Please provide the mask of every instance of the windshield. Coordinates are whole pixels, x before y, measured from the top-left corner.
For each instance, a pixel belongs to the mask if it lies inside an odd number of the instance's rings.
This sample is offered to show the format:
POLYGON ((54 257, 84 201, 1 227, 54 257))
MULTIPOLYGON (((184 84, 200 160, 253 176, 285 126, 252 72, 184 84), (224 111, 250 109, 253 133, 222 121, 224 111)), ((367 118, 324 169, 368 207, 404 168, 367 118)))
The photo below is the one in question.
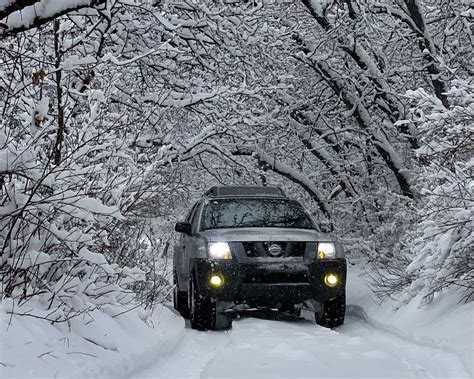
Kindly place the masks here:
POLYGON ((246 198, 244 199, 221 199, 211 200, 205 205, 201 225, 201 230, 225 228, 254 227, 276 227, 289 228, 314 229, 314 226, 310 218, 302 206, 295 201, 284 199, 264 199, 246 198))

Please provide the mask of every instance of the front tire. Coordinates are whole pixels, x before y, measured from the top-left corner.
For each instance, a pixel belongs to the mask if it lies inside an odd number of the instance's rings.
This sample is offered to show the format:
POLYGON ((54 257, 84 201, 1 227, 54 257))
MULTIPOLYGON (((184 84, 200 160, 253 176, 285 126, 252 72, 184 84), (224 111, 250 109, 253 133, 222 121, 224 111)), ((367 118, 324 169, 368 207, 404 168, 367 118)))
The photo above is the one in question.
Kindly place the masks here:
POLYGON ((329 328, 334 328, 343 325, 345 316, 346 301, 345 292, 344 290, 342 293, 333 299, 328 300, 324 301, 322 313, 320 317, 316 317, 316 321, 318 325, 329 328))
POLYGON ((190 282, 190 296, 191 294, 190 303, 190 320, 192 328, 200 331, 221 329, 229 329, 232 325, 232 319, 228 316, 224 314, 218 313, 217 305, 216 301, 208 297, 200 295, 199 291, 194 278, 190 282))

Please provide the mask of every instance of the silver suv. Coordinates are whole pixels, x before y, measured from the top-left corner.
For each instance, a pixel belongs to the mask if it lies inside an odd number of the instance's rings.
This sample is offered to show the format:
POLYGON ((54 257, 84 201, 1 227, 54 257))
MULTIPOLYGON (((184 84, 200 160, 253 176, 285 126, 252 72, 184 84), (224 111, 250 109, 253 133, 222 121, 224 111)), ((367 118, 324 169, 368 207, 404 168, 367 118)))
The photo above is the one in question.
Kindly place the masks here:
POLYGON ((328 235, 319 231, 308 213, 301 204, 288 198, 279 187, 253 187, 233 186, 229 187, 212 187, 192 208, 184 222, 178 222, 174 229, 182 234, 174 251, 174 308, 184 316, 190 318, 192 328, 200 330, 231 328, 232 322, 232 313, 243 309, 266 307, 296 314, 303 308, 314 312, 317 324, 327 327, 335 327, 343 324, 345 312, 346 261, 342 246, 328 235))

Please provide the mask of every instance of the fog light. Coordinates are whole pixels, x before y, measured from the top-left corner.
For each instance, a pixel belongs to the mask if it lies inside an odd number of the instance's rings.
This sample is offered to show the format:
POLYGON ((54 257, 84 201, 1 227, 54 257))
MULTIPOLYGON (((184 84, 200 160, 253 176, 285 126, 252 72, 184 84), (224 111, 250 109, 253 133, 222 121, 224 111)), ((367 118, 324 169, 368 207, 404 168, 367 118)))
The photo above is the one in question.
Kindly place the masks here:
POLYGON ((337 275, 335 274, 330 273, 325 275, 324 280, 325 285, 326 285, 329 287, 334 287, 339 283, 339 279, 337 275))
POLYGON ((219 287, 223 286, 224 282, 223 276, 215 274, 210 277, 209 282, 210 285, 215 288, 219 288, 219 287))

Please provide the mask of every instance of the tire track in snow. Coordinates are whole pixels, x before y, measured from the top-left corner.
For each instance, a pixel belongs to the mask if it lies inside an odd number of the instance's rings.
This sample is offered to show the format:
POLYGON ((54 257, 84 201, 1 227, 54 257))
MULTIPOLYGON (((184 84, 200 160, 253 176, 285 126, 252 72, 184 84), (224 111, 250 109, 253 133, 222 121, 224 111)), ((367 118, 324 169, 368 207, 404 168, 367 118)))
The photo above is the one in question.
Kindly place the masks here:
POLYGON ((287 378, 332 378, 336 377, 385 378, 470 378, 458 358, 440 349, 436 349, 428 344, 419 344, 371 322, 361 310, 354 307, 348 307, 347 323, 339 329, 331 330, 320 327, 306 320, 290 321, 277 321, 269 319, 248 318, 235 321, 233 330, 225 332, 198 332, 186 327, 183 340, 172 353, 163 356, 150 368, 133 377, 138 378, 272 378, 276 377, 287 378))
POLYGON ((201 332, 191 329, 187 319, 183 338, 172 351, 163 355, 150 367, 135 374, 131 378, 164 378, 168 379, 177 378, 200 378, 202 372, 207 364, 214 359, 218 352, 226 347, 230 342, 230 335, 231 331, 213 331, 201 332))

